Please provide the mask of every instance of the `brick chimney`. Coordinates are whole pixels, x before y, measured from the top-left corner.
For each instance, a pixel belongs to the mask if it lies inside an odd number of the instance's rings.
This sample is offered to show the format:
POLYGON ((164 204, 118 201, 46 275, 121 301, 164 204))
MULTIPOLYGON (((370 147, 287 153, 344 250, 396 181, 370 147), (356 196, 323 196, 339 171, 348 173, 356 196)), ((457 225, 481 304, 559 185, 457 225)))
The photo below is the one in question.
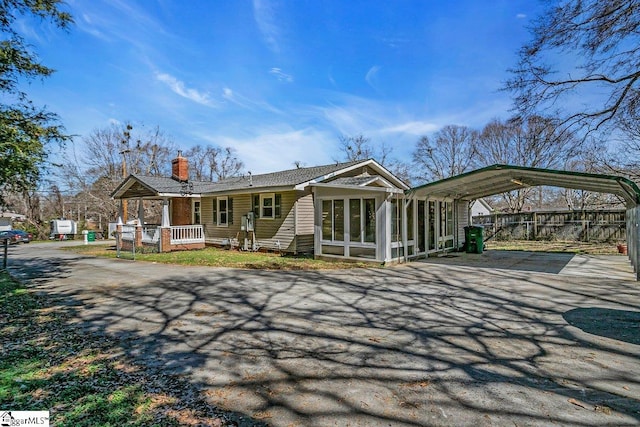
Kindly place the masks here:
POLYGON ((172 179, 176 180, 180 182, 184 182, 188 181, 189 177, 188 168, 188 160, 184 157, 182 157, 182 151, 179 150, 176 158, 172 160, 172 179))

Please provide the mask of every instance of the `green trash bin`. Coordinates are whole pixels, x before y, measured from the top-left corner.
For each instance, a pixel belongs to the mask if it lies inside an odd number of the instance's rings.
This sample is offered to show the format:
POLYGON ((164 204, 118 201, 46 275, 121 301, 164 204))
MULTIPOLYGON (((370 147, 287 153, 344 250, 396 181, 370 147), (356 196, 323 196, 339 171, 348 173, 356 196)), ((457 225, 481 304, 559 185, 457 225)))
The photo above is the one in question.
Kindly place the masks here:
POLYGON ((87 234, 87 241, 91 242, 95 241, 95 238, 96 236, 94 231, 89 231, 87 234))
POLYGON ((479 226, 468 226, 464 227, 465 231, 465 247, 467 253, 476 253, 480 254, 483 253, 483 227, 479 226))

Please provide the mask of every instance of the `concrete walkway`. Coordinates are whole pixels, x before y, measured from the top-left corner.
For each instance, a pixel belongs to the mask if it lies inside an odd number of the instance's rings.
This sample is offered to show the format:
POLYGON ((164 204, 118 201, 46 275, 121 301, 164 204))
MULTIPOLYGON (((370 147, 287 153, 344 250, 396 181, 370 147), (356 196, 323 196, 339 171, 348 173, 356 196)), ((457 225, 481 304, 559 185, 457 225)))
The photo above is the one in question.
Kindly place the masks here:
POLYGON ((557 264, 544 273, 538 268, 500 268, 432 262, 416 262, 398 267, 317 272, 280 272, 184 267, 117 260, 87 258, 58 250, 53 244, 32 244, 11 248, 10 272, 40 291, 63 297, 79 325, 92 333, 119 336, 124 350, 147 363, 187 377, 214 403, 277 426, 343 426, 636 425, 640 424, 640 284, 612 276, 606 258, 593 258, 589 276, 571 274, 572 263, 583 262, 573 256, 561 261, 538 259, 542 265, 557 264))

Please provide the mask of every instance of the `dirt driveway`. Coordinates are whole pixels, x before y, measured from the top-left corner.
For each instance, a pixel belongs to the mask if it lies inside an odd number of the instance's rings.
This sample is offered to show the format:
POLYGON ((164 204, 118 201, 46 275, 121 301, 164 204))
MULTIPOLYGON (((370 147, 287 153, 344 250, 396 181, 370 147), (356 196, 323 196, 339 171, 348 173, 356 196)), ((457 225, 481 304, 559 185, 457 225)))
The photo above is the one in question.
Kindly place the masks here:
MULTIPOLYGON (((187 377, 213 403, 277 426, 586 425, 639 425, 640 418, 640 285, 635 281, 606 277, 606 270, 584 276, 568 273, 421 262, 391 268, 312 272, 278 272, 179 267, 126 261, 85 258, 45 245, 33 244, 11 250, 11 272, 44 292, 64 297, 77 313, 77 323, 93 333, 118 336, 128 352, 148 363, 187 377)), ((581 263, 579 257, 565 263, 581 263)))

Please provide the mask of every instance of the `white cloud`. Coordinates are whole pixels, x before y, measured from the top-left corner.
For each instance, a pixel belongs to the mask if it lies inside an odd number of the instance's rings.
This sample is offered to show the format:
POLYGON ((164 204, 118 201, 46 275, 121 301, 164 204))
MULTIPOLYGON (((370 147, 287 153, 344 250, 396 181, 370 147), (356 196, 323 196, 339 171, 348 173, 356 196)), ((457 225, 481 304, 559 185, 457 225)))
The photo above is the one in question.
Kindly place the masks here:
POLYGON ((382 67, 375 65, 369 69, 367 73, 366 72, 365 80, 371 87, 377 90, 377 75, 379 71, 382 67))
POLYGON ((222 98, 229 102, 237 105, 243 108, 248 109, 252 111, 259 111, 271 113, 281 115, 282 111, 267 102, 251 99, 236 92, 227 86, 222 89, 222 98))
POLYGON ((167 85, 171 90, 177 94, 194 102, 211 107, 212 103, 208 93, 204 93, 192 88, 187 88, 183 82, 168 74, 164 73, 157 73, 156 76, 157 80, 167 85))
POLYGON ((275 76, 280 81, 291 83, 294 81, 293 76, 289 74, 284 73, 280 68, 274 67, 268 72, 271 74, 275 76))
POLYGON ((267 45, 274 53, 279 53, 280 49, 278 40, 280 37, 280 29, 276 22, 276 12, 273 3, 268 0, 253 0, 254 18, 259 29, 262 34, 267 45))
POLYGON ((437 130, 440 126, 436 124, 431 122, 417 121, 408 121, 410 122, 401 123, 384 128, 379 131, 382 133, 403 133, 412 135, 416 135, 420 136, 437 130))
POLYGON ((527 17, 527 15, 522 13, 518 13, 516 16, 516 18, 521 19, 523 19, 527 17))
POLYGON ((328 164, 333 162, 331 155, 336 152, 331 146, 336 144, 336 139, 333 135, 329 135, 312 128, 294 129, 287 125, 280 125, 252 129, 249 137, 238 137, 214 135, 198 135, 198 138, 223 147, 231 147, 237 150, 238 157, 245 165, 245 169, 255 174, 266 173, 294 168, 294 162, 299 161, 305 164, 313 165, 328 164))

